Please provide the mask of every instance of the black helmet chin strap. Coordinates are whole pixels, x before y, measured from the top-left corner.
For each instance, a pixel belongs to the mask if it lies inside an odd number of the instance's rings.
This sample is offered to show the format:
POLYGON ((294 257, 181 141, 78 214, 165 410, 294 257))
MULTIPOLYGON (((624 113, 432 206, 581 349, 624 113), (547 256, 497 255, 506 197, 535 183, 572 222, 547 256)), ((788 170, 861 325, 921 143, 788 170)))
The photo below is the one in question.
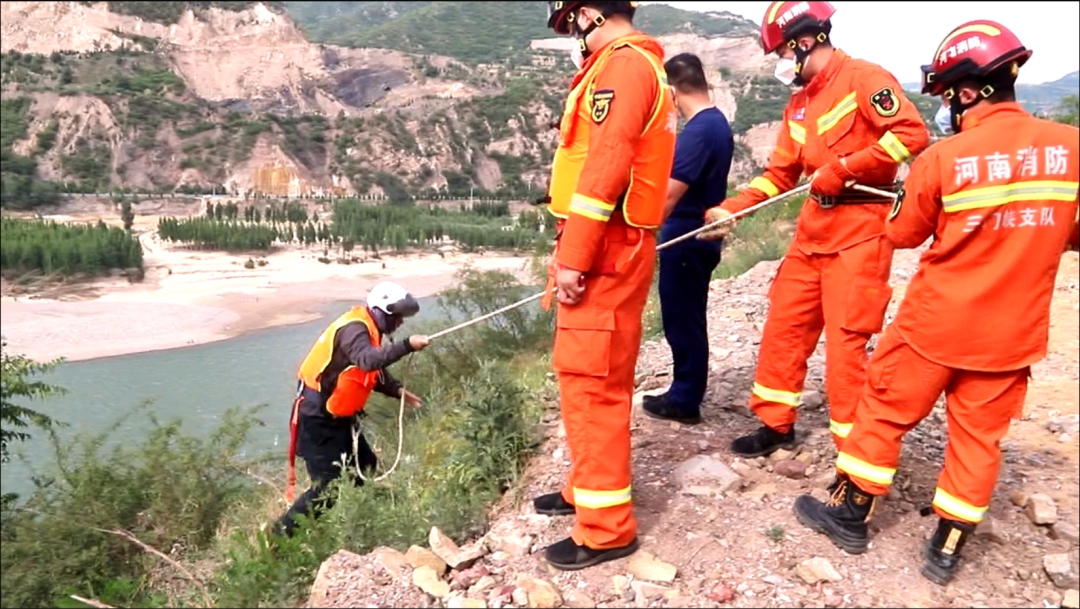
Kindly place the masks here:
POLYGON ((586 45, 586 37, 605 23, 612 13, 610 10, 605 10, 592 20, 587 27, 583 29, 579 27, 577 19, 578 13, 571 13, 569 17, 571 22, 571 29, 576 40, 584 60, 591 54, 586 45))
POLYGON ((981 87, 977 98, 969 104, 962 104, 957 85, 951 87, 945 91, 944 96, 948 100, 952 127, 955 133, 960 133, 962 115, 969 109, 984 99, 988 99, 1001 87, 1007 87, 1014 83, 1019 71, 1016 61, 1001 68, 996 69, 989 74, 981 78, 981 87))
POLYGON ((795 38, 790 39, 787 44, 794 52, 796 64, 795 69, 796 74, 792 84, 799 86, 804 86, 807 84, 802 73, 811 54, 819 45, 828 42, 828 34, 823 31, 820 31, 816 34, 814 43, 807 49, 802 49, 798 44, 795 38))

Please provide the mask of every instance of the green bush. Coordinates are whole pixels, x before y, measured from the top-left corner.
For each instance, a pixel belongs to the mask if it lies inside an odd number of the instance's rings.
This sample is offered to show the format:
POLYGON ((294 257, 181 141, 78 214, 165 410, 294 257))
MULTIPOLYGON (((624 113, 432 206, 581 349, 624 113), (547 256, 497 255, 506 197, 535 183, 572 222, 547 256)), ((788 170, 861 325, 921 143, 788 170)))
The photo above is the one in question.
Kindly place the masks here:
MULTIPOLYGON (((223 416, 221 429, 204 439, 181 434, 179 421, 162 424, 150 414, 151 429, 139 443, 117 442, 116 431, 123 419, 117 421, 109 431, 90 436, 76 436, 65 444, 52 437, 56 456, 55 470, 35 479, 35 488, 24 506, 5 516, 3 524, 2 565, 3 607, 54 606, 71 594, 98 599, 108 604, 165 606, 168 596, 162 583, 153 580, 170 566, 117 532, 125 531, 149 546, 181 557, 208 547, 232 505, 249 492, 254 482, 242 472, 251 464, 240 456, 250 429, 257 424, 253 411, 230 410, 223 416)), ((185 587, 178 596, 195 599, 196 589, 185 587)))
MULTIPOLYGON (((56 470, 41 478, 24 506, 4 512, 2 555, 2 607, 63 606, 68 595, 75 594, 118 606, 206 606, 200 589, 184 572, 116 532, 124 532, 165 553, 205 584, 216 607, 292 607, 305 597, 321 562, 341 548, 364 552, 382 544, 402 549, 425 541, 431 525, 456 538, 480 531, 490 504, 514 482, 536 443, 542 403, 555 397, 546 375, 552 315, 532 308, 493 326, 480 325, 439 338, 430 348, 393 367, 395 375, 426 401, 422 409, 406 412, 401 464, 386 480, 359 488, 337 484, 338 504, 316 522, 304 522, 294 539, 279 539, 272 554, 257 527, 284 511, 278 476, 260 488, 244 472, 257 471, 267 460, 240 458, 257 411, 230 411, 217 432, 204 439, 181 434, 179 421, 161 425, 151 417, 152 431, 138 442, 116 437, 116 428, 56 445, 56 470)), ((517 285, 508 274, 461 272, 457 287, 445 293, 446 320, 404 330, 430 333, 480 311, 491 311, 535 289, 517 285)), ((364 432, 380 457, 380 473, 390 467, 397 449, 398 401, 375 397, 365 409, 364 432)))
POLYGON ((799 213, 806 200, 804 195, 765 208, 739 221, 729 237, 725 241, 721 263, 714 272, 713 277, 725 279, 737 276, 749 270, 760 262, 781 259, 787 251, 799 213))

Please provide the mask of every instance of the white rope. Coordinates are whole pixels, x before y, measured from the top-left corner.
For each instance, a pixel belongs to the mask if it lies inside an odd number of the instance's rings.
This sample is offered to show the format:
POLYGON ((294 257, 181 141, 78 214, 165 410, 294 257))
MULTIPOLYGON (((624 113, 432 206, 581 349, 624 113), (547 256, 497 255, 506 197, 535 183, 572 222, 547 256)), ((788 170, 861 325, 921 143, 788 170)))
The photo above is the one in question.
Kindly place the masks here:
POLYGON ((899 194, 858 184, 852 186, 853 189, 888 198, 896 199, 899 194))
MULTIPOLYGON (((403 423, 405 408, 406 387, 402 381, 398 418, 398 441, 395 459, 391 467, 384 473, 374 478, 372 482, 378 482, 388 477, 396 468, 400 462, 403 444, 403 423)), ((351 431, 354 462, 357 476, 363 481, 368 482, 361 470, 359 451, 359 439, 361 435, 361 429, 358 421, 354 421, 351 431)), ((410 355, 403 379, 407 377, 412 361, 412 355, 410 355)), ((343 454, 343 460, 347 457, 343 454)))
POLYGON ((546 292, 540 292, 494 311, 476 318, 441 331, 429 336, 429 340, 433 340, 460 330, 481 322, 522 306, 543 297, 546 292))
POLYGON ((724 223, 729 222, 750 214, 763 208, 806 191, 810 189, 812 184, 808 183, 791 190, 777 195, 744 210, 730 215, 694 230, 662 244, 656 248, 659 251, 705 232, 724 223))
MULTIPOLYGON (((661 251, 671 246, 696 236, 724 223, 730 222, 810 189, 811 184, 807 183, 789 191, 777 195, 744 210, 696 229, 658 246, 655 251, 661 251)), ((540 299, 547 293, 543 291, 488 313, 428 336, 429 342, 482 322, 540 299)), ((372 480, 376 483, 388 477, 398 466, 402 453, 406 387, 402 380, 398 419, 398 443, 396 456, 392 465, 387 471, 372 480)), ((358 477, 363 481, 367 481, 361 470, 359 454, 359 441, 361 431, 358 422, 352 426, 352 441, 354 464, 358 477)), ((857 184, 851 188, 872 194, 895 199, 898 194, 857 184)), ((403 378, 407 377, 412 360, 411 355, 403 378)))

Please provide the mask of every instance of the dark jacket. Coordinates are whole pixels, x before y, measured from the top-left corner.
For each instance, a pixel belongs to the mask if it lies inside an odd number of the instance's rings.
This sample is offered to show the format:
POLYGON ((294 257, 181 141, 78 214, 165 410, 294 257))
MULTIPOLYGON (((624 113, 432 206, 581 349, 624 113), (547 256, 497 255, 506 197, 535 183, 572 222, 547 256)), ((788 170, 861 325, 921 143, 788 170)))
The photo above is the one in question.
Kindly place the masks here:
POLYGON ((363 323, 349 323, 338 330, 335 336, 333 355, 320 380, 322 400, 304 399, 301 405, 301 415, 332 420, 344 426, 351 425, 353 417, 334 417, 325 409, 325 403, 335 388, 339 376, 348 366, 355 366, 363 370, 380 370, 380 375, 374 390, 392 398, 400 398, 402 384, 394 378, 386 368, 404 357, 413 351, 407 339, 399 343, 390 342, 385 336, 382 347, 376 347, 371 344, 370 335, 363 323))

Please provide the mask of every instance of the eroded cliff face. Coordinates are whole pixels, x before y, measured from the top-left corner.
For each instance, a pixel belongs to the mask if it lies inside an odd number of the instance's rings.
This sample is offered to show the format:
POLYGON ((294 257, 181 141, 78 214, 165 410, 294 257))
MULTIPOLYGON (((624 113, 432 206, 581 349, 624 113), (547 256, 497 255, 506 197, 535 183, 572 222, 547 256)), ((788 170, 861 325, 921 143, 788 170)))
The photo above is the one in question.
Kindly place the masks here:
MULTIPOLYGON (((565 75, 550 51, 564 52, 568 39, 534 40, 530 63, 510 69, 493 65, 500 77, 486 77, 449 57, 415 56, 387 49, 351 49, 310 43, 286 14, 257 3, 240 12, 214 7, 184 10, 174 24, 166 25, 110 11, 106 2, 5 2, 0 5, 0 51, 55 57, 59 62, 33 85, 5 80, 4 97, 31 97, 27 133, 12 146, 15 153, 36 156, 41 179, 89 182, 87 175, 73 173, 73 156, 97 158, 97 183, 152 189, 184 186, 222 186, 233 192, 291 196, 337 193, 381 194, 395 182, 410 190, 444 189, 464 179, 485 190, 544 188, 558 132, 549 126, 565 93, 565 75), (180 86, 118 94, 114 89, 120 73, 138 75, 151 70, 152 59, 179 78, 180 86), (532 78, 537 84, 534 95, 523 101, 505 95, 513 78, 532 78), (36 150, 45 133, 55 133, 55 144, 46 150, 36 150)), ((710 38, 679 34, 660 38, 670 56, 687 50, 698 54, 707 65, 716 103, 734 122, 744 87, 730 72, 761 72, 769 65, 751 38, 710 38)), ((755 150, 769 137, 768 127, 739 137, 755 150)), ((763 158, 759 152, 736 163, 736 173, 745 173, 763 158)))

